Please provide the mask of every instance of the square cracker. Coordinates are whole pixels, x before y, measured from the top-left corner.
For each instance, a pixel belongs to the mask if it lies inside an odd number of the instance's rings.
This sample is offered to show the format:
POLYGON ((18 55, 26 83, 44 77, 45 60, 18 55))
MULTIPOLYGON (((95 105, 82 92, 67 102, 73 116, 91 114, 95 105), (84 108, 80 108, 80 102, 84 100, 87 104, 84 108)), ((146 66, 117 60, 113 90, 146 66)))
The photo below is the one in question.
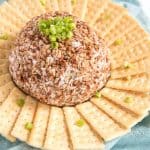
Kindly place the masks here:
POLYGON ((70 13, 72 12, 72 9, 71 0, 58 0, 59 10, 59 11, 63 11, 61 12, 66 11, 70 13))
POLYGON ((117 105, 116 105, 107 99, 103 97, 99 98, 92 98, 91 101, 93 103, 99 108, 109 115, 110 116, 117 122, 127 129, 130 128, 136 124, 142 119, 144 118, 142 117, 143 118, 134 115, 134 114, 128 112, 124 109, 121 108, 117 105))
POLYGON ((88 149, 103 149, 104 147, 103 141, 102 141, 101 137, 97 137, 93 131, 90 128, 86 122, 84 124, 82 127, 77 126, 76 123, 78 120, 82 119, 82 118, 76 110, 75 108, 71 107, 64 107, 64 111, 66 122, 70 137, 73 147, 73 149, 86 149, 88 146, 88 149))
POLYGON ((113 53, 113 51, 110 57, 111 63, 111 68, 114 69, 119 68, 122 64, 123 66, 124 61, 131 62, 131 63, 142 59, 148 56, 150 56, 150 40, 144 40, 146 41, 139 42, 135 47, 131 48, 126 48, 123 50, 116 52, 118 53, 113 53))
POLYGON ((145 116, 147 113, 149 109, 150 111, 150 101, 149 99, 150 97, 146 95, 138 94, 137 93, 135 94, 130 92, 118 90, 108 88, 104 88, 101 92, 102 95, 107 98, 111 101, 134 113, 137 115, 141 116, 145 116), (125 99, 128 98, 129 96, 132 100, 132 102, 130 103, 126 103, 125 99))
POLYGON ((94 25, 96 21, 100 15, 100 14, 104 12, 104 11, 107 7, 110 1, 108 0, 97 0, 99 1, 95 0, 89 0, 88 3, 87 8, 87 12, 85 17, 85 21, 88 22, 92 27, 93 23, 94 25))
POLYGON ((86 120, 91 127, 106 141, 108 141, 120 136, 121 136, 128 132, 128 130, 124 128, 123 128, 118 124, 111 118, 102 111, 95 106, 90 102, 87 102, 79 105, 77 105, 77 109, 82 115, 86 120))
POLYGON ((49 0, 51 4, 51 11, 59 11, 59 7, 58 0, 49 0))
POLYGON ((5 85, 6 84, 11 81, 11 77, 9 73, 2 75, 0 75, 0 87, 5 85))
POLYGON ((16 11, 12 6, 7 3, 9 2, 4 2, 1 6, 0 13, 0 17, 4 19, 4 21, 5 19, 7 23, 11 23, 14 24, 19 27, 24 25, 24 24, 26 20, 26 18, 20 13, 16 12, 16 11))
MULTIPOLYGON (((10 51, 9 50, 1 49, 0 50, 0 59, 8 59, 8 58, 10 51)), ((7 64, 8 60, 7 61, 5 64, 7 64)))
POLYGON ((48 122, 50 111, 50 106, 45 104, 39 103, 38 104, 37 108, 33 122, 33 128, 30 133, 29 138, 27 143, 32 146, 39 148, 41 148, 43 146, 45 138, 45 136, 47 129, 48 122))
POLYGON ((37 101, 29 96, 27 97, 26 97, 24 106, 23 107, 19 115, 11 132, 11 135, 17 138, 22 141, 27 141, 30 131, 25 128, 25 124, 27 123, 31 123, 33 122, 34 114, 36 113, 37 101))
POLYGON ((13 40, 9 39, 7 40, 0 40, 0 49, 10 49, 13 45, 13 40))
POLYGON ((6 63, 1 65, 0 66, 0 75, 7 74, 9 72, 8 69, 8 63, 6 63))
POLYGON ((6 59, 0 59, 0 65, 7 63, 9 61, 6 59))
POLYGON ((9 82, 4 85, 0 87, 0 103, 3 103, 10 93, 15 87, 14 83, 11 81, 9 82))
POLYGON ((76 0, 74 1, 76 2, 72 3, 72 7, 73 11, 72 9, 72 14, 73 14, 78 17, 82 20, 84 20, 87 10, 87 8, 88 0, 76 0))
POLYGON ((124 51, 125 47, 126 49, 130 49, 137 45, 138 43, 143 41, 149 39, 150 36, 149 35, 143 28, 138 25, 139 26, 136 26, 133 30, 121 37, 120 36, 120 41, 121 39, 122 43, 118 45, 116 45, 113 43, 110 47, 111 51, 113 54, 117 54, 119 50, 120 51, 124 51))
POLYGON ((5 137, 9 140, 13 141, 15 140, 13 136, 10 135, 10 133, 19 114, 21 109, 22 108, 18 106, 16 101, 21 98, 25 99, 25 95, 17 88, 15 88, 11 91, 10 95, 7 98, 2 104, 0 107, 0 123, 1 121, 0 130, 0 134, 5 137))
POLYGON ((118 5, 111 3, 109 3, 107 8, 99 17, 96 21, 95 25, 94 25, 96 30, 98 33, 100 37, 104 37, 117 23, 123 16, 126 12, 124 8, 118 5))
POLYGON ((131 76, 131 79, 127 80, 128 79, 114 79, 114 80, 112 79, 107 82, 106 87, 110 87, 111 88, 125 90, 137 92, 149 92, 150 90, 150 75, 146 74, 139 74, 141 75, 131 76))
POLYGON ((115 70, 112 70, 111 73, 111 78, 114 79, 122 78, 130 76, 137 75, 143 73, 148 73, 150 72, 149 67, 150 69, 150 59, 149 57, 138 61, 131 64, 132 66, 129 68, 124 68, 124 66, 121 67, 115 70))
POLYGON ((117 23, 104 37, 105 41, 109 44, 107 45, 110 45, 117 39, 121 37, 125 34, 127 33, 134 28, 137 24, 137 22, 132 17, 127 14, 125 14, 117 23))
POLYGON ((60 150, 58 149, 65 150, 69 150, 70 148, 69 141, 68 137, 65 123, 64 119, 64 115, 62 109, 58 107, 51 107, 51 109, 49 119, 46 135, 44 145, 44 149, 52 149, 54 148, 60 150))

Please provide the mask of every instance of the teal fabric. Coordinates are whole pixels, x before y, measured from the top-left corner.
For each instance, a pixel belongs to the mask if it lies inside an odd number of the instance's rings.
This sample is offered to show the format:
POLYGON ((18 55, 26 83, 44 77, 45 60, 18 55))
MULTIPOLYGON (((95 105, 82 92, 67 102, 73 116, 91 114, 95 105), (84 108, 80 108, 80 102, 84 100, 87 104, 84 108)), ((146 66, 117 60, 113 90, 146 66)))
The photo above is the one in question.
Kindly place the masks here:
MULTIPOLYGON (((148 115, 143 121, 134 127, 133 128, 131 132, 120 138, 118 138, 109 142, 106 143, 106 150, 150 150, 150 115, 148 115)), ((149 18, 145 16, 142 9, 141 8, 139 3, 138 0, 114 0, 114 1, 127 8, 131 14, 131 15, 135 17, 146 30, 150 32, 150 20, 147 19, 149 18)), ((37 150, 28 146, 24 143, 18 141, 15 143, 11 143, 4 139, 5 138, 0 137, 0 150, 37 150)), ((0 0, 0 3, 4 1, 5 0, 0 0)))

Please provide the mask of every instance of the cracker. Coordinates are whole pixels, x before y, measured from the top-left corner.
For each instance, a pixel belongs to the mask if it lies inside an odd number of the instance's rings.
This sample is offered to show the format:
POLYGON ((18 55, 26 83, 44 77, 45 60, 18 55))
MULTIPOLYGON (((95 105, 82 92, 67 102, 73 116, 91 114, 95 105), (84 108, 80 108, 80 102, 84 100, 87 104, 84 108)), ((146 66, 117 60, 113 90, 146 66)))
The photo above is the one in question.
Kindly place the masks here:
POLYGON ((149 57, 144 59, 143 59, 137 62, 135 62, 130 65, 133 65, 129 68, 124 68, 124 66, 121 67, 115 70, 112 70, 111 73, 111 78, 113 79, 122 78, 130 76, 139 74, 143 73, 147 73, 150 72, 149 67, 150 69, 150 59, 149 57))
POLYGON ((126 15, 123 16, 117 23, 105 36, 105 38, 104 36, 106 42, 110 45, 117 39, 119 38, 130 31, 131 30, 137 25, 137 22, 130 16, 126 14, 126 15))
POLYGON ((77 109, 83 116, 87 121, 89 125, 91 125, 94 130, 106 141, 111 140, 115 138, 123 135, 128 132, 128 130, 124 128, 122 128, 113 120, 103 112, 96 107, 91 103, 89 102, 84 103, 79 105, 77 105, 77 109))
POLYGON ((5 74, 9 72, 8 69, 8 61, 7 63, 0 65, 0 75, 1 75, 5 74))
POLYGON ((50 106, 45 104, 39 103, 38 104, 34 120, 33 121, 33 129, 31 131, 30 136, 29 134, 28 144, 32 146, 41 148, 43 145, 45 139, 45 135, 46 133, 47 127, 49 116, 50 110, 50 106))
POLYGON ((0 87, 0 103, 4 102, 7 97, 13 89, 14 87, 15 89, 15 86, 13 82, 11 81, 9 82, 4 85, 0 87))
POLYGON ((18 100, 16 99, 25 98, 25 96, 18 88, 14 88, 10 94, 0 107, 0 123, 1 121, 0 130, 0 134, 5 137, 9 140, 14 140, 14 137, 10 135, 11 129, 12 129, 17 118, 21 109, 22 108, 18 106, 16 102, 18 100))
POLYGON ((149 34, 143 29, 138 25, 139 26, 136 26, 133 30, 121 37, 120 36, 120 40, 123 42, 119 45, 116 45, 113 43, 110 48, 113 54, 117 53, 119 51, 124 51, 125 47, 126 49, 130 49, 132 48, 140 42, 145 40, 148 39, 149 39, 149 34))
POLYGON ((107 8, 99 17, 96 22, 94 26, 100 37, 104 37, 117 23, 123 16, 125 13, 126 12, 124 8, 118 5, 111 3, 109 3, 107 8))
POLYGON ((11 132, 11 135, 17 138, 22 141, 27 141, 30 131, 25 128, 25 124, 28 123, 32 123, 34 116, 34 115, 36 111, 37 101, 29 96, 27 97, 26 97, 24 106, 23 107, 19 115, 11 132))
POLYGON ((21 28, 24 24, 26 18, 24 18, 22 17, 20 13, 16 13, 16 11, 11 7, 13 6, 11 6, 6 2, 5 2, 1 5, 0 14, 1 18, 5 19, 7 23, 15 24, 16 26, 20 27, 21 25, 21 28), (24 19, 24 21, 22 20, 24 19))
POLYGON ((96 21, 100 15, 100 14, 104 12, 104 11, 107 7, 109 2, 109 0, 98 0, 100 1, 94 0, 89 0, 88 2, 87 9, 87 13, 85 19, 86 23, 87 22, 92 26, 96 21))
POLYGON ((0 49, 10 49, 12 47, 13 43, 13 41, 9 39, 7 40, 0 40, 0 49))
POLYGON ((150 110, 150 105, 149 96, 140 94, 132 93, 126 91, 122 91, 108 88, 104 88, 101 92, 102 95, 110 100, 115 103, 131 111, 140 116, 143 115, 144 117, 146 113, 147 115, 148 110, 150 110), (132 98, 132 102, 130 103, 125 102, 125 99, 129 97, 132 98))
MULTIPOLYGON (((8 51, 10 50, 0 49, 0 59, 7 59, 9 55, 10 52, 8 51)), ((8 63, 8 60, 7 61, 8 63)))
POLYGON ((0 65, 1 65, 8 62, 8 60, 6 59, 0 59, 0 65))
POLYGON ((59 7, 58 0, 49 0, 51 4, 51 11, 59 11, 59 7))
POLYGON ((123 50, 119 51, 116 53, 112 53, 111 56, 111 68, 114 69, 115 69, 121 66, 122 64, 123 66, 124 61, 131 62, 131 63, 142 59, 148 56, 150 56, 150 40, 147 40, 143 41, 136 45, 135 47, 126 49, 126 48, 123 50))
MULTIPOLYGON (((28 19, 23 13, 19 11, 19 12, 15 9, 17 8, 12 7, 8 2, 5 2, 6 7, 4 8, 7 10, 7 14, 13 14, 13 17, 18 18, 19 18, 18 22, 19 21, 23 23, 27 22, 28 20, 28 19), (9 13, 8 11, 9 9, 9 13)), ((13 1, 14 1, 15 0, 13 0, 13 1)), ((11 19, 11 18, 10 17, 10 19, 11 19)))
MULTIPOLYGON (((13 7, 15 7, 16 11, 23 13, 26 17, 30 19, 36 15, 32 12, 34 11, 35 13, 36 10, 34 6, 34 10, 32 10, 30 5, 27 4, 29 3, 25 0, 26 1, 18 0, 9 0, 9 4, 13 7)), ((35 4, 34 5, 35 7, 35 4)))
POLYGON ((68 129, 70 134, 71 142, 72 140, 73 149, 87 149, 88 146, 88 149, 103 149, 104 147, 104 145, 102 140, 99 136, 99 139, 90 128, 86 122, 84 124, 82 127, 77 126, 76 123, 77 121, 81 119, 83 120, 81 116, 78 113, 75 108, 71 107, 66 107, 65 109, 64 107, 64 112, 68 129))
POLYGON ((127 80, 129 79, 120 79, 116 80, 114 78, 114 80, 112 79, 107 82, 106 87, 114 88, 117 89, 126 90, 138 92, 149 92, 150 90, 150 76, 146 74, 139 74, 141 75, 137 75, 130 78, 132 79, 127 80))
POLYGON ((87 10, 87 8, 88 0, 76 0, 74 1, 76 2, 72 3, 72 7, 73 9, 72 14, 73 14, 78 17, 82 20, 84 20, 87 10))
POLYGON ((0 23, 2 25, 0 29, 0 35, 4 35, 7 34, 9 39, 14 39, 15 38, 17 33, 19 33, 20 29, 16 27, 16 26, 11 23, 8 23, 6 19, 1 18, 0 23))
POLYGON ((42 14, 43 13, 45 13, 45 7, 42 6, 40 2, 40 0, 31 0, 33 1, 29 0, 26 0, 27 4, 29 7, 30 13, 32 13, 34 17, 42 14), (36 4, 36 8, 35 10, 35 6, 36 4))
POLYGON ((69 144, 68 137, 65 125, 63 112, 61 108, 55 107, 51 107, 50 115, 49 117, 49 121, 47 129, 46 136, 44 144, 44 149, 52 149, 54 148, 60 150, 58 149, 65 150, 69 150, 70 148, 69 149, 69 144))
POLYGON ((113 120, 117 121, 118 123, 122 125, 126 128, 130 128, 136 124, 137 124, 138 120, 139 122, 141 118, 140 117, 136 117, 131 113, 127 112, 126 110, 121 108, 113 103, 112 103, 107 99, 103 97, 99 98, 101 99, 96 98, 92 98, 91 100, 95 105, 106 113, 113 118, 113 120))
POLYGON ((70 13, 72 12, 72 9, 71 0, 58 0, 59 10, 59 11, 63 11, 61 12, 66 11, 70 13))
POLYGON ((5 85, 6 84, 11 81, 11 78, 9 73, 2 75, 0 75, 0 87, 5 85))

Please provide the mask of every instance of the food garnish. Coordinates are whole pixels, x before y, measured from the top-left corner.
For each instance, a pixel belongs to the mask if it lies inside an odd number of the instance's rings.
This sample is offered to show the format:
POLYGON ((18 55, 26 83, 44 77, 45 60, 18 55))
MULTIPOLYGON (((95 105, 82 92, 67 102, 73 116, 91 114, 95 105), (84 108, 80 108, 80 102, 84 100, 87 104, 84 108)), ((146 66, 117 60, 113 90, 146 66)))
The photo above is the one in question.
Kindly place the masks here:
POLYGON ((71 0, 71 4, 73 5, 76 4, 77 1, 75 0, 71 0))
POLYGON ((126 61, 125 63, 124 61, 124 68, 126 69, 133 68, 133 64, 130 63, 126 61))
POLYGON ((120 39, 116 39, 118 40, 114 41, 114 45, 117 46, 122 44, 124 42, 120 39))
POLYGON ((39 0, 41 5, 44 6, 46 5, 46 1, 44 0, 39 0))
POLYGON ((51 48, 53 49, 57 49, 59 45, 59 41, 65 40, 69 39, 73 37, 73 31, 75 28, 76 27, 75 22, 74 22, 72 17, 68 16, 66 17, 56 17, 52 19, 44 20, 40 20, 38 26, 39 30, 43 35, 48 37, 51 44, 51 48))
POLYGON ((34 125, 30 122, 28 122, 25 124, 25 128, 28 130, 32 130, 33 126, 34 125))
POLYGON ((0 40, 8 40, 9 37, 8 34, 4 34, 0 35, 0 40))
POLYGON ((25 100, 22 98, 21 98, 17 100, 17 104, 19 107, 23 107, 25 103, 25 100))
POLYGON ((75 124, 77 125, 75 126, 82 127, 85 123, 86 122, 82 119, 78 119, 80 120, 77 120, 75 124))
POLYGON ((133 98, 131 97, 126 97, 124 100, 125 103, 130 104, 133 102, 133 98))
POLYGON ((98 91, 97 91, 94 96, 97 98, 101 98, 101 93, 98 91))

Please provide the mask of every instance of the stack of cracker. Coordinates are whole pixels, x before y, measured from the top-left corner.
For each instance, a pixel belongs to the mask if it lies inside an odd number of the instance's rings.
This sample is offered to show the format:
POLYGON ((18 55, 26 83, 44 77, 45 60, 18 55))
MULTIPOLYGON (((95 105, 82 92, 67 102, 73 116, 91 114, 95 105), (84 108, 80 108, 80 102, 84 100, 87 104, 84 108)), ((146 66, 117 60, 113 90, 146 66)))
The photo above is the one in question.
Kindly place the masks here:
POLYGON ((32 146, 43 149, 69 150, 74 149, 104 149, 104 143, 118 137, 130 132, 131 128, 145 117, 150 109, 150 45, 149 34, 145 32, 137 22, 129 15, 125 9, 120 6, 115 4, 108 0, 31 0, 8 0, 8 2, 4 2, 0 7, 0 20, 1 26, 0 30, 1 36, 6 38, 0 38, 0 134, 7 139, 13 142, 17 139, 23 141, 32 146), (13 47, 13 43, 17 34, 25 24, 28 21, 33 17, 48 11, 58 11, 67 11, 79 17, 87 22, 90 26, 96 30, 99 35, 103 38, 109 46, 111 51, 110 55, 111 65, 111 77, 105 87, 100 91, 101 95, 99 98, 93 98, 86 102, 74 107, 68 107, 60 108, 43 104, 23 93, 14 85, 9 74, 8 67, 8 57, 10 49, 13 47), (17 105, 17 99, 25 99, 24 105, 17 105), (28 123, 32 124, 32 129, 28 130, 24 127, 28 123))

